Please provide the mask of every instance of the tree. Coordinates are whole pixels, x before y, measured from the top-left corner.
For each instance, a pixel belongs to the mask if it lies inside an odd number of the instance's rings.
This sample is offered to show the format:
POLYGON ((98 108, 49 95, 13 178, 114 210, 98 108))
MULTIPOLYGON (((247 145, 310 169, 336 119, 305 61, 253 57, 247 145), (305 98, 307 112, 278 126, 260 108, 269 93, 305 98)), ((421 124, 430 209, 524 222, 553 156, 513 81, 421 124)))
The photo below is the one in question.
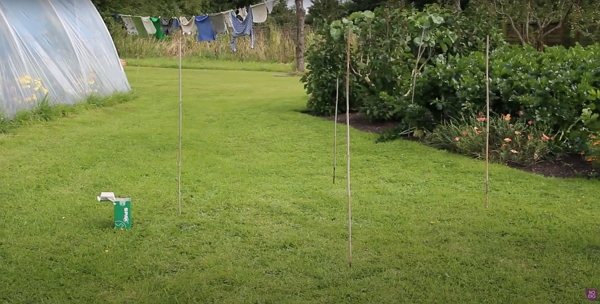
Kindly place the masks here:
POLYGON ((296 71, 300 72, 304 72, 305 68, 304 58, 305 46, 305 19, 306 13, 303 6, 303 0, 295 0, 295 5, 297 20, 297 30, 296 53, 296 71))
POLYGON ((338 1, 340 0, 311 0, 312 4, 309 15, 312 20, 311 25, 318 27, 324 24, 330 24, 332 21, 340 19, 349 14, 347 8, 338 1))
POLYGON ((570 28, 585 33, 588 28, 593 24, 598 24, 598 16, 599 8, 595 0, 492 0, 490 4, 495 12, 506 20, 510 28, 517 36, 522 45, 531 45, 541 51, 544 49, 546 38, 551 34, 560 30, 566 30, 570 28))

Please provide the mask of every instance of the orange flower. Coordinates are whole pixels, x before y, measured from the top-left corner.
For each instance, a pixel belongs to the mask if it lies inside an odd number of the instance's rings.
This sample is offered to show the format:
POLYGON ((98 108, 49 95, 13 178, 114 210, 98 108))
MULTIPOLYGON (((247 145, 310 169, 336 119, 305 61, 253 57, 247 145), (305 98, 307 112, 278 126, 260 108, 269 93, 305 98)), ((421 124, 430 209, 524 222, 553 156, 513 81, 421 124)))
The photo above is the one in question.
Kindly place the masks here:
POLYGON ((513 141, 509 138, 505 138, 504 141, 506 142, 510 142, 513 141))
POLYGON ((457 136, 456 138, 455 136, 455 141, 459 141, 460 139, 461 138, 457 136))
POLYGON ((534 137, 530 135, 527 136, 528 140, 532 140, 534 137))
POLYGON ((465 136, 469 135, 468 134, 468 132, 467 133, 466 131, 461 133, 465 136))
POLYGON ((515 131, 515 133, 514 131, 515 135, 519 135, 522 133, 519 131, 515 131))
POLYGON ((486 120, 486 118, 484 117, 478 117, 477 120, 478 121, 482 122, 486 120))
POLYGON ((527 123, 530 125, 534 124, 533 123, 532 119, 531 121, 530 119, 527 123))
POLYGON ((595 136, 591 134, 590 133, 589 138, 594 139, 597 137, 595 136))
POLYGON ((595 158, 591 157, 586 160, 589 162, 591 162, 595 160, 595 158))
POLYGON ((595 142, 591 145, 596 146, 600 144, 600 141, 597 141, 595 142))
POLYGON ((582 150, 579 154, 583 156, 584 154, 585 156, 585 152, 583 151, 582 150))
POLYGON ((482 134, 482 131, 481 130, 477 130, 477 134, 482 134))
POLYGON ((540 158, 539 157, 539 156, 536 152, 534 155, 534 159, 540 158))
POLYGON ((512 115, 508 114, 504 116, 503 115, 503 119, 507 121, 511 120, 511 116, 512 115))
POLYGON ((502 147, 505 147, 506 145, 507 144, 502 144, 502 147))
POLYGON ((548 135, 543 134, 541 138, 543 140, 548 140, 551 138, 547 136, 548 135))
POLYGON ((513 149, 511 149, 510 152, 515 154, 519 152, 518 151, 513 149))

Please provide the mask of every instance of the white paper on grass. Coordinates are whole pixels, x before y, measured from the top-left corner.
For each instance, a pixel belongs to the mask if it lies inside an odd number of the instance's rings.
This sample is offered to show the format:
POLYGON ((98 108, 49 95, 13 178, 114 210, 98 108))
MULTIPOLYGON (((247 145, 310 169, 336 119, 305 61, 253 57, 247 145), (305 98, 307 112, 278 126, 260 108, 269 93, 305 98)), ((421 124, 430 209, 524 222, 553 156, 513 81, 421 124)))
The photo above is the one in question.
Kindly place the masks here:
POLYGON ((101 17, 90 0, 38 0, 16 1, 0 0, 0 111, 11 118, 18 110, 31 108, 37 105, 47 94, 49 101, 58 103, 71 104, 81 101, 90 95, 106 96, 119 92, 127 92, 131 90, 112 39, 101 17))

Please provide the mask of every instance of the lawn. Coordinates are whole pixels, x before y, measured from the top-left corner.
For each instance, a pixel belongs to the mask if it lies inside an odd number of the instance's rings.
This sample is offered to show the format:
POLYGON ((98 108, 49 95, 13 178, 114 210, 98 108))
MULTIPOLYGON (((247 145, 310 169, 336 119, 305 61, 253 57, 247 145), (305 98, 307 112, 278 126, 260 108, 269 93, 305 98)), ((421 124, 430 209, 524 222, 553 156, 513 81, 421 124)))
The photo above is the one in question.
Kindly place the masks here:
POLYGON ((347 265, 347 227, 344 171, 345 128, 340 128, 337 184, 331 184, 333 129, 332 122, 300 113, 307 99, 297 77, 274 77, 272 72, 184 69, 183 214, 177 214, 178 70, 171 69, 127 67, 131 82, 140 98, 111 107, 80 112, 77 116, 20 128, 13 134, 0 136, 0 194, 6 210, 0 216, 0 302, 19 303, 585 303, 585 289, 600 288, 600 182, 581 179, 554 179, 533 175, 499 165, 491 166, 491 207, 484 208, 484 162, 425 147, 416 142, 402 141, 375 144, 376 135, 352 130, 353 266, 347 265), (133 230, 112 229, 112 204, 94 200, 102 190, 133 198, 133 230))

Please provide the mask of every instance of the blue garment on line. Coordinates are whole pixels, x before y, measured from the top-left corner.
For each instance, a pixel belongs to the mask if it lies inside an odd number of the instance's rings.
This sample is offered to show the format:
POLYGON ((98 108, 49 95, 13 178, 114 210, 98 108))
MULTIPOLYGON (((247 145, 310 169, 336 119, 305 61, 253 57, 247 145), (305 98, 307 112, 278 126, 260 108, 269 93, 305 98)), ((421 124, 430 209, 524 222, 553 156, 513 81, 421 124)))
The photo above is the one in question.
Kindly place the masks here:
POLYGON ((232 51, 236 52, 235 43, 236 38, 243 36, 249 36, 251 40, 251 48, 254 49, 253 25, 253 18, 252 9, 249 7, 247 7, 247 14, 246 18, 241 22, 231 10, 230 14, 231 22, 233 27, 231 43, 230 44, 232 51))
POLYGON ((216 39, 216 35, 213 29, 208 15, 202 15, 200 16, 195 16, 195 23, 197 27, 198 31, 197 42, 203 41, 213 41, 216 39))
POLYGON ((177 18, 173 18, 173 27, 174 29, 178 29, 180 27, 179 23, 179 19, 177 18))

